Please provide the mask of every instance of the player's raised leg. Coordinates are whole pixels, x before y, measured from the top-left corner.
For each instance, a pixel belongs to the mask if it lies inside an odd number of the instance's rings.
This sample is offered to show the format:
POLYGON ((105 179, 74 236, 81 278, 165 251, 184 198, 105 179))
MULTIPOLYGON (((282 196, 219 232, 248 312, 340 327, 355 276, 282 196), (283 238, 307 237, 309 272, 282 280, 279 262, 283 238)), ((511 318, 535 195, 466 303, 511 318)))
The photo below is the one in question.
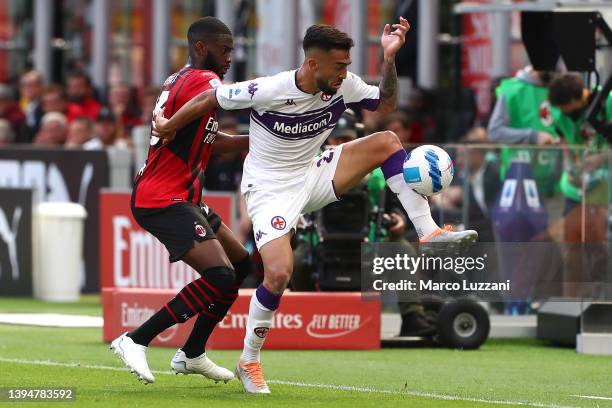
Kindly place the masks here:
POLYGON ((246 277, 251 273, 251 261, 247 251, 223 222, 215 233, 234 268, 236 276, 231 290, 226 293, 221 294, 209 308, 200 312, 190 335, 183 346, 177 352, 171 362, 171 367, 176 373, 187 374, 200 374, 215 381, 229 381, 235 377, 231 371, 217 365, 209 359, 205 351, 206 344, 215 327, 225 316, 238 295, 238 290, 246 277))
POLYGON ((264 378, 260 360, 260 351, 271 327, 275 311, 279 307, 281 296, 287 286, 293 270, 293 257, 290 242, 290 234, 286 234, 267 243, 259 249, 264 266, 264 281, 257 289, 251 299, 243 351, 236 368, 236 373, 247 393, 271 393, 264 378))
POLYGON ((395 133, 388 131, 383 131, 344 144, 337 168, 333 180, 337 193, 341 195, 353 187, 368 174, 377 167, 381 167, 389 187, 398 197, 415 228, 421 242, 434 242, 473 243, 477 238, 477 232, 472 230, 457 232, 439 228, 432 218, 427 198, 422 196, 411 189, 405 182, 403 176, 403 164, 407 154, 395 133))

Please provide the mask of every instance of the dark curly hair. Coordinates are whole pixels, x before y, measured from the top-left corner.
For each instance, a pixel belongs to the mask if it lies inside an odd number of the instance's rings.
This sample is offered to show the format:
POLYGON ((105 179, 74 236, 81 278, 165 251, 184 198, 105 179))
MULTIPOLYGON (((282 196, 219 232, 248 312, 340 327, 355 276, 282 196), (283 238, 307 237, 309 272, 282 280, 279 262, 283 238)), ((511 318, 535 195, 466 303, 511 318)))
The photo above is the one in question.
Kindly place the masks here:
POLYGON ((306 51, 315 48, 327 51, 334 49, 347 50, 354 46, 353 40, 345 33, 332 26, 323 24, 316 24, 309 27, 307 30, 303 40, 303 49, 306 51))

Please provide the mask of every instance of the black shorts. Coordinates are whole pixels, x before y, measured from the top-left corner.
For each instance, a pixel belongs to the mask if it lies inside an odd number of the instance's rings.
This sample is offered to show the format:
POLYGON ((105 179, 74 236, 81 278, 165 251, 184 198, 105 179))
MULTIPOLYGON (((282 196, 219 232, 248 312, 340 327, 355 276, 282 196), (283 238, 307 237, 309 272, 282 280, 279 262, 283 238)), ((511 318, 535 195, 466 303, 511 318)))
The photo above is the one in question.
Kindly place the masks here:
POLYGON ((169 258, 170 262, 175 262, 181 259, 194 245, 194 241, 201 242, 211 239, 216 239, 216 233, 221 226, 222 220, 214 211, 204 204, 200 207, 191 203, 179 202, 164 208, 140 208, 132 207, 132 214, 140 226, 153 235, 166 247, 170 254, 169 258))

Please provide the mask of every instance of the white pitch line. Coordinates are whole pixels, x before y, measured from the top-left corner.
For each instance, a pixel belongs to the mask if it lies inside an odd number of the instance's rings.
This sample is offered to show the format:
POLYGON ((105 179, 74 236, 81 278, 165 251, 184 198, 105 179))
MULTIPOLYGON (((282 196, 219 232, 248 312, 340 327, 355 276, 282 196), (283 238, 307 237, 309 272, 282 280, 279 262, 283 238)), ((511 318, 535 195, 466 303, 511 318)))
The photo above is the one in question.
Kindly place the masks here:
POLYGON ((612 397, 606 397, 594 396, 576 395, 569 395, 572 397, 587 399, 602 400, 612 400, 612 397))
POLYGON ((515 405, 535 407, 546 408, 576 408, 578 407, 564 406, 553 404, 548 404, 533 402, 510 401, 500 400, 491 400, 466 397, 461 397, 443 394, 423 392, 410 390, 399 391, 395 390, 375 389, 371 388, 340 385, 295 382, 279 380, 269 380, 268 383, 283 385, 287 385, 299 387, 332 389, 337 390, 357 392, 368 393, 378 393, 398 395, 405 395, 438 399, 458 401, 463 401, 483 403, 509 405, 515 405))
MULTIPOLYGON (((55 366, 68 367, 79 368, 96 369, 114 371, 120 371, 125 372, 127 369, 124 367, 97 365, 83 364, 76 362, 59 362, 47 360, 31 360, 10 358, 0 357, 0 362, 9 362, 21 364, 39 365, 48 366, 55 366)), ((171 371, 160 371, 152 370, 153 373, 158 374, 170 374, 174 375, 175 373, 171 371)))
MULTIPOLYGON (((271 384, 285 385, 297 387, 328 389, 340 391, 402 395, 439 399, 446 400, 474 402, 501 405, 516 405, 543 408, 577 408, 579 407, 566 406, 533 402, 495 400, 455 396, 443 394, 404 390, 400 391, 396 390, 378 389, 372 388, 341 385, 296 382, 279 380, 268 380, 267 382, 271 384)), ((16 363, 21 364, 68 367, 127 372, 127 369, 123 367, 83 364, 76 362, 61 362, 46 360, 31 360, 0 357, 0 362, 16 363)), ((171 371, 163 371, 151 370, 155 374, 174 375, 175 373, 171 371)))

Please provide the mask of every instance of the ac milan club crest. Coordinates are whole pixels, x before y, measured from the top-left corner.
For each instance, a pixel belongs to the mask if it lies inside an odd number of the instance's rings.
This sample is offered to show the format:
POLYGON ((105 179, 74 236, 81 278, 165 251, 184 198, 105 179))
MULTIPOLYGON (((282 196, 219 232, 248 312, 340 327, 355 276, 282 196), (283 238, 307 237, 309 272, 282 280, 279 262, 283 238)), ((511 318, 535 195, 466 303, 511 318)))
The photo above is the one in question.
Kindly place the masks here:
POLYGON ((332 96, 333 95, 324 94, 326 93, 321 93, 321 95, 320 97, 322 101, 326 102, 330 100, 331 100, 332 96))
POLYGON ((196 224, 195 227, 195 234, 202 238, 206 236, 206 232, 205 228, 201 225, 200 224, 196 224))
POLYGON ((284 218, 280 216, 274 216, 271 220, 271 226, 276 229, 278 230, 282 230, 285 229, 286 225, 286 222, 284 218))
POLYGON ((269 331, 269 328, 267 327, 258 327, 254 329, 254 333, 260 338, 265 338, 267 335, 269 331))

